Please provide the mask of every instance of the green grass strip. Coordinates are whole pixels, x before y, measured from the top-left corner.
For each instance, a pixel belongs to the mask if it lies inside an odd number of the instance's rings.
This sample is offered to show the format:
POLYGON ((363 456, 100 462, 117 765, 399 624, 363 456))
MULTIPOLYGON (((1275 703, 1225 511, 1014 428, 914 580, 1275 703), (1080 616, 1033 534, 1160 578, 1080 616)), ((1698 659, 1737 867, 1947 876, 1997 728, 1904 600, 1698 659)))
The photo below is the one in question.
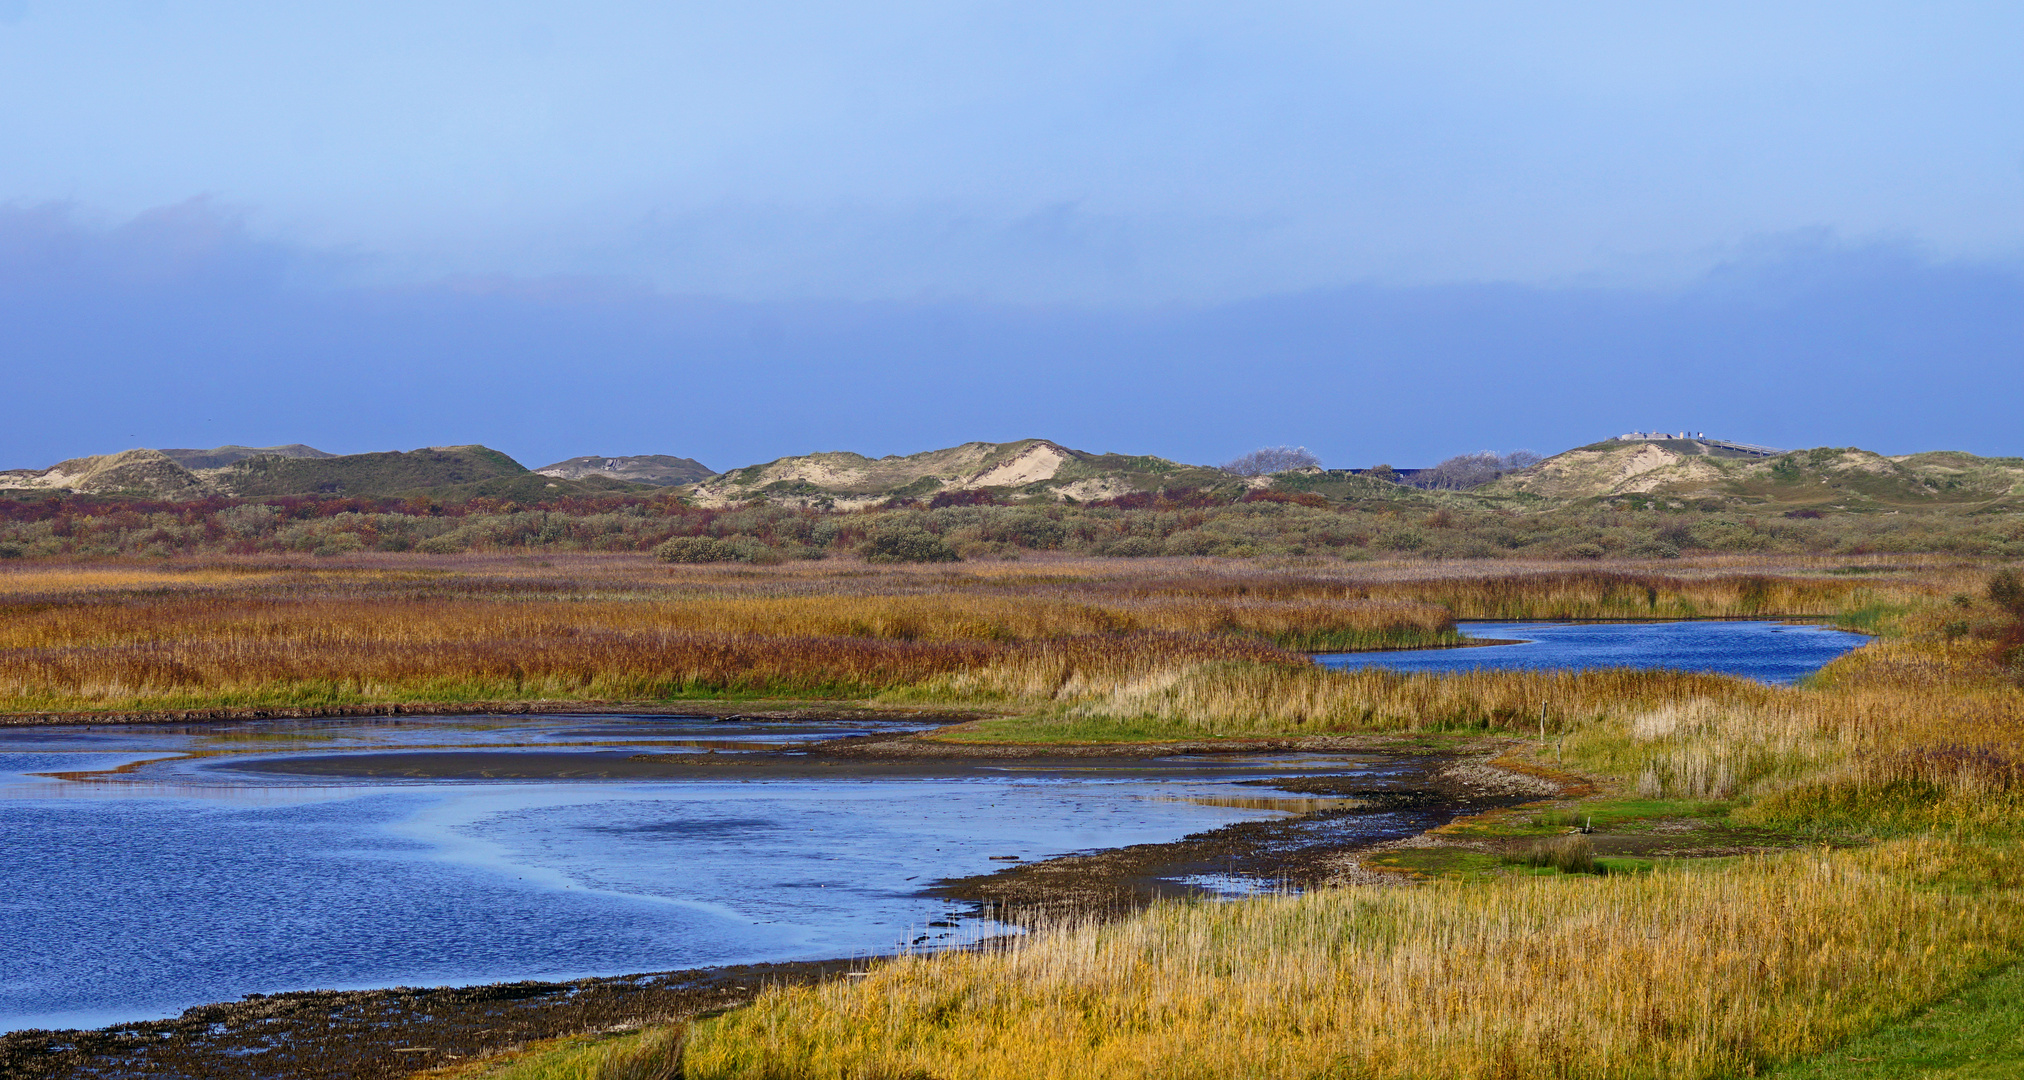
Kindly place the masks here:
POLYGON ((1828 1054, 1773 1070, 1765 1075, 1780 1080, 2008 1080, 2024 1076, 2024 964, 1989 977, 1914 1015, 1840 1047, 1828 1054))

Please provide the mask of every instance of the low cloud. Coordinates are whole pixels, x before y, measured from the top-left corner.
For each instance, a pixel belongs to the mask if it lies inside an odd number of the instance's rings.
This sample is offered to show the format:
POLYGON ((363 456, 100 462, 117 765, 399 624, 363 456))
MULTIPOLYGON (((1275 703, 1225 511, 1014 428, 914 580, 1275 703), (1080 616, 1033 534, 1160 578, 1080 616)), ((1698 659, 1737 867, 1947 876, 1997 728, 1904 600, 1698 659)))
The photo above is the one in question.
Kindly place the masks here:
MULTIPOLYGON (((752 302, 673 294, 633 282, 597 278, 463 279, 396 287, 358 287, 352 257, 259 240, 229 211, 199 201, 108 224, 61 206, 0 209, 0 345, 17 409, 0 436, 0 466, 21 467, 127 447, 302 442, 341 452, 482 441, 535 465, 584 453, 676 453, 725 467, 811 450, 906 452, 973 439, 1054 438, 1075 446, 1215 462, 1261 445, 1305 444, 1331 465, 1426 464, 1459 451, 1525 446, 1549 451, 1633 428, 1691 428, 1773 445, 1857 444, 1890 453, 1940 448, 2023 453, 2013 405, 2024 393, 2024 274, 2007 264, 1932 261, 1905 247, 1845 245, 1822 233, 1773 238, 1687 287, 1655 290, 1487 285, 1337 288, 1227 303, 1116 308, 997 304, 962 300, 752 302)), ((1068 212, 1032 226, 1043 237, 1076 221, 1068 212)))

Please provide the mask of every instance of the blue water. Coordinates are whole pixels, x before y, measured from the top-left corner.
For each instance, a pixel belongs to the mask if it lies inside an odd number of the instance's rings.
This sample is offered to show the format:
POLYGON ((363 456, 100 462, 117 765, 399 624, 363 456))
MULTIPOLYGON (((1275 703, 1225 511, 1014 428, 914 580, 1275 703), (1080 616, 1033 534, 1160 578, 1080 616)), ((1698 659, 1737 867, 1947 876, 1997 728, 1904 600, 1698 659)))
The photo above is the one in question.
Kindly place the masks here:
POLYGON ((1474 670, 1584 669, 1617 667, 1674 669, 1735 675, 1773 684, 1792 684, 1869 640, 1863 635, 1819 627, 1767 621, 1678 621, 1639 623, 1461 623, 1458 627, 1467 638, 1521 640, 1520 644, 1373 653, 1319 654, 1316 662, 1335 668, 1381 667, 1405 672, 1444 672, 1474 670))
POLYGON ((555 780, 519 782, 303 777, 255 772, 262 761, 305 755, 512 748, 594 754, 707 746, 731 754, 840 734, 816 725, 713 725, 708 719, 516 717, 255 723, 192 728, 0 728, 0 1029, 92 1026, 172 1015, 191 1005, 288 990, 552 979, 890 951, 928 934, 927 948, 998 929, 983 918, 930 930, 959 909, 922 891, 935 880, 999 870, 1005 861, 1172 839, 1237 821, 1281 817, 1284 811, 1189 802, 1186 798, 1270 794, 1234 781, 1315 771, 1376 772, 1389 766, 1370 757, 1309 755, 1163 759, 1111 770, 979 769, 965 778, 854 780, 555 780), (45 775, 137 764, 131 771, 68 779, 45 775))

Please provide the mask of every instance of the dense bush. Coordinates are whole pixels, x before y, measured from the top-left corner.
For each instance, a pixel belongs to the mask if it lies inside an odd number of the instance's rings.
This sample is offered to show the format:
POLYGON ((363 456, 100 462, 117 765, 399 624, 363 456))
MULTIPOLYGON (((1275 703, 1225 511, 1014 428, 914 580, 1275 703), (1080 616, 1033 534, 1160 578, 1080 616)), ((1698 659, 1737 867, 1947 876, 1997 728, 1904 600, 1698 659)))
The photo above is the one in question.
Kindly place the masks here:
POLYGON ((720 539, 703 536, 685 536, 672 538, 655 547, 654 554, 663 561, 674 563, 706 563, 732 561, 738 558, 738 552, 732 545, 720 539))
POLYGON ((869 563, 929 563, 959 561, 960 555, 940 537, 922 528, 903 526, 876 530, 858 550, 869 563))
POLYGON ((1981 557, 2024 558, 2024 517, 2006 513, 1834 513, 1799 519, 1774 511, 1692 508, 1658 499, 1540 509, 1444 494, 1341 498, 1275 490, 1257 493, 1145 492, 1097 502, 1003 505, 981 501, 842 511, 759 505, 701 510, 668 498, 566 501, 535 509, 481 498, 454 505, 423 501, 289 498, 258 501, 146 502, 76 497, 0 503, 0 558, 175 556, 202 553, 337 555, 352 552, 657 552, 678 561, 774 562, 856 552, 885 562, 1008 557, 1030 550, 1124 557, 1273 555, 1344 558, 1666 558, 1709 553, 1832 554, 1938 552, 1981 557))

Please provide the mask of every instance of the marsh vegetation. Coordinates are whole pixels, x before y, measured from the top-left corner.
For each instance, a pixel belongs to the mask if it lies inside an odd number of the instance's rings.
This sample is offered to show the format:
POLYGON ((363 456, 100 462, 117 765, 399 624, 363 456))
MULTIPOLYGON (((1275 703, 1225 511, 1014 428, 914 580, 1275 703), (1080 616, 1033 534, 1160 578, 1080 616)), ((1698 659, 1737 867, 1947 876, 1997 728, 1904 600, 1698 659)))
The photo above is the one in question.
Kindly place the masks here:
POLYGON ((1163 903, 1117 920, 1048 924, 1000 949, 891 959, 850 980, 766 991, 752 1004, 686 1030, 684 1076, 1725 1077, 1809 1058, 2007 968, 2024 955, 2024 872, 2015 829, 2024 809, 2024 696, 2013 663, 2021 630, 2013 590, 1989 566, 1931 558, 1876 561, 1707 559, 1640 567, 1049 560, 880 566, 839 559, 768 567, 660 564, 641 556, 537 560, 357 556, 282 566, 260 559, 220 559, 183 568, 27 566, 5 573, 4 689, 12 710, 161 708, 244 702, 788 694, 968 706, 994 715, 934 735, 947 744, 1358 735, 1428 748, 1460 735, 1505 739, 1502 766, 1560 784, 1563 797, 1439 829, 1443 846, 1366 860, 1410 887, 1347 885, 1230 903, 1163 903), (1668 671, 1401 673, 1316 668, 1300 650, 1445 640, 1459 618, 1536 619, 1806 616, 1878 635, 1800 687, 1668 671), (1605 842, 1640 829, 1662 834, 1690 821, 1751 843, 1627 858, 1605 842), (1571 823, 1600 817, 1604 827, 1585 853, 1571 823))

